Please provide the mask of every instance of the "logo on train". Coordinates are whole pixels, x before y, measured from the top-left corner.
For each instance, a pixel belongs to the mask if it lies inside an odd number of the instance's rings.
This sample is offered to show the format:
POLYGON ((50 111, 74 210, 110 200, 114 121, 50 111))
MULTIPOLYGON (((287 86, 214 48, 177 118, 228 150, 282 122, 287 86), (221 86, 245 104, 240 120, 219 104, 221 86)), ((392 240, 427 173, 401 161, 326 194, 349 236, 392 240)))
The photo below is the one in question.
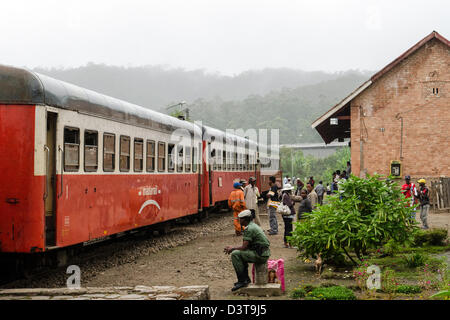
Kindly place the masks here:
MULTIPOLYGON (((157 188, 159 187, 157 186, 153 187, 143 187, 138 193, 139 196, 149 196, 161 194, 161 190, 157 188)), ((145 207, 152 205, 156 206, 159 210, 161 209, 160 206, 157 201, 153 200, 146 200, 141 206, 141 207, 138 214, 141 214, 145 207)))

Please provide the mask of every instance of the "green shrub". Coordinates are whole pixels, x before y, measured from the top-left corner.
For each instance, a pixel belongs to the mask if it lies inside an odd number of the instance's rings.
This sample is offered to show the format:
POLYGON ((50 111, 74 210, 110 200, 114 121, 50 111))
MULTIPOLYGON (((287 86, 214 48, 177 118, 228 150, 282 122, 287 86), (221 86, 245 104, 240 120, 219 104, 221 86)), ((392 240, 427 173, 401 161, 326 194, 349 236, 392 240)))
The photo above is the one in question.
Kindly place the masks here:
POLYGON ((422 290, 420 286, 416 285, 400 285, 396 288, 395 292, 398 293, 409 294, 420 293, 422 290))
POLYGON ((445 245, 445 241, 447 238, 447 230, 445 229, 434 229, 430 230, 417 230, 414 235, 414 245, 418 246, 422 246, 427 244, 430 245, 442 246, 445 245))
POLYGON ((432 257, 427 259, 425 265, 429 271, 430 270, 432 272, 438 272, 438 270, 446 270, 447 268, 446 257, 442 257, 444 256, 440 257, 432 257))
POLYGON ((431 298, 437 299, 448 300, 450 299, 450 289, 448 290, 444 290, 437 293, 431 296, 431 298))
POLYGON ((319 287, 312 290, 309 296, 309 297, 321 300, 356 300, 356 296, 354 295, 353 291, 345 287, 339 286, 334 286, 330 287, 319 287))
POLYGON ((403 260, 406 266, 410 268, 415 268, 420 267, 425 265, 427 258, 427 257, 420 253, 413 253, 415 254, 410 254, 403 257, 403 260))
POLYGON ((307 293, 306 290, 300 287, 301 288, 294 288, 292 292, 291 293, 291 297, 295 299, 303 298, 305 297, 307 293))
POLYGON ((402 247, 401 244, 392 239, 390 239, 384 246, 382 251, 383 251, 384 254, 389 256, 393 256, 398 252, 399 252, 402 247))
POLYGON ((365 179, 352 176, 339 185, 341 200, 338 195, 329 197, 329 203, 319 207, 311 213, 304 213, 305 220, 300 223, 295 221, 295 229, 288 239, 291 244, 297 247, 303 256, 309 258, 321 253, 325 262, 343 251, 353 263, 357 264, 348 252, 353 251, 360 260, 367 250, 379 248, 390 239, 400 244, 407 243, 413 240, 413 231, 418 228, 410 219, 412 209, 406 205, 406 201, 398 186, 388 182, 378 176, 370 176, 365 179))

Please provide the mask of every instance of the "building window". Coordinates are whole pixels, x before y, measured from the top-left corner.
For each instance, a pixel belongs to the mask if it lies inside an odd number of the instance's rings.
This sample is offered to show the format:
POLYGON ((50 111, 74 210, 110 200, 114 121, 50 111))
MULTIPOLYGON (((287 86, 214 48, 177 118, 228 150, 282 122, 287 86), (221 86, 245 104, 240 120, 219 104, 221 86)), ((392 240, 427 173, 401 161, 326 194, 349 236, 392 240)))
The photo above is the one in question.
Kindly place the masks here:
POLYGON ((176 158, 175 149, 175 145, 173 144, 169 144, 168 147, 168 170, 169 172, 173 172, 175 168, 175 156, 176 158))
POLYGON ((163 172, 165 171, 165 164, 166 164, 165 160, 166 156, 165 151, 165 143, 163 142, 159 142, 158 145, 158 171, 163 172))
POLYGON ((70 128, 66 127, 64 130, 64 171, 71 171, 71 172, 79 170, 79 158, 80 136, 80 130, 77 128, 70 128))
POLYGON ((154 172, 155 170, 155 141, 153 141, 147 140, 147 147, 146 152, 147 150, 146 159, 146 171, 149 172, 154 172))
POLYGON ((84 167, 86 172, 93 172, 97 171, 98 167, 98 132, 95 131, 85 130, 84 141, 84 167))
POLYGON ((138 138, 134 139, 134 171, 137 172, 142 172, 143 170, 143 139, 136 139, 138 138))
POLYGON ((115 135, 113 134, 104 134, 103 137, 103 170, 106 172, 111 172, 115 170, 115 135))
POLYGON ((182 172, 183 170, 183 160, 184 162, 183 155, 183 147, 182 145, 178 145, 177 148, 178 157, 177 160, 177 170, 178 172, 182 172))
POLYGON ((130 170, 130 137, 126 136, 120 136, 120 162, 119 167, 120 171, 122 171, 126 172, 130 170))

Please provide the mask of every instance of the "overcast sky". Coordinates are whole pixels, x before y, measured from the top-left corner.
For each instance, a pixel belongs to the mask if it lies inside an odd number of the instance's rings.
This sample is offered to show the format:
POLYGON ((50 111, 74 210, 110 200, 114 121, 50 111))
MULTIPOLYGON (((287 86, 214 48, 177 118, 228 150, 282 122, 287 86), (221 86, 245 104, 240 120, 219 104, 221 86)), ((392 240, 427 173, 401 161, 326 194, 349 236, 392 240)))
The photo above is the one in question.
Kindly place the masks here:
POLYGON ((434 30, 450 40, 450 0, 390 0, 386 1, 332 0, 299 1, 293 0, 138 0, 35 0, 0 1, 0 64, 32 67, 70 67, 83 65, 90 62, 129 66, 152 65, 165 65, 184 68, 188 70, 199 69, 231 75, 250 69, 260 69, 268 67, 286 67, 307 70, 341 71, 349 69, 378 70, 434 30))

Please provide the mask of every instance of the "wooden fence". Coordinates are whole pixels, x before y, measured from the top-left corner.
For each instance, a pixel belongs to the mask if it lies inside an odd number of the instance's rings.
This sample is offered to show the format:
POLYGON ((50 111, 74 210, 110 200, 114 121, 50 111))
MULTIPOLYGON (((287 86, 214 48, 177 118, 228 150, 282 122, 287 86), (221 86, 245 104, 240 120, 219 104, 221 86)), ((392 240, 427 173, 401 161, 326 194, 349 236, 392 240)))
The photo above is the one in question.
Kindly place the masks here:
POLYGON ((440 210, 441 209, 446 209, 450 208, 450 178, 440 178, 437 180, 431 182, 430 191, 430 200, 431 208, 440 210))

